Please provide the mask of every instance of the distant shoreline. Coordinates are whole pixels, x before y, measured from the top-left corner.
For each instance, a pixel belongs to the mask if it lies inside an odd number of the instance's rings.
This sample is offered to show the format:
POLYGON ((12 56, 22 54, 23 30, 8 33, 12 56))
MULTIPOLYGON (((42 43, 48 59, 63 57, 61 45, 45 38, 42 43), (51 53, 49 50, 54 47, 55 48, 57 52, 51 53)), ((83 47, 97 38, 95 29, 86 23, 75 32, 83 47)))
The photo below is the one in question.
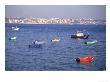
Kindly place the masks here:
POLYGON ((26 25, 24 24, 31 25, 107 25, 105 24, 39 24, 27 23, 4 23, 6 24, 10 24, 17 25, 15 24, 22 25, 26 25))

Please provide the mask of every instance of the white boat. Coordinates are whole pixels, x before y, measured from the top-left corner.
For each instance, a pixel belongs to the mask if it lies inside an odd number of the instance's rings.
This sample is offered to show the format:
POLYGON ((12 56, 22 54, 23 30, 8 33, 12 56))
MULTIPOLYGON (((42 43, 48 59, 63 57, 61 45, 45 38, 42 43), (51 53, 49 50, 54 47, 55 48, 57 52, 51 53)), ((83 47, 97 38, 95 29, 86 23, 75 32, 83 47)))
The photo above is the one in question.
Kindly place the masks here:
POLYGON ((89 36, 89 34, 86 34, 80 31, 77 31, 76 34, 71 35, 71 39, 72 38, 78 39, 77 38, 83 39, 87 39, 89 36))
POLYGON ((39 45, 44 43, 44 41, 35 41, 34 43, 39 45))
POLYGON ((16 40, 17 37, 11 37, 10 40, 16 40))
POLYGON ((12 27, 13 32, 14 31, 18 31, 20 29, 16 27, 12 27))

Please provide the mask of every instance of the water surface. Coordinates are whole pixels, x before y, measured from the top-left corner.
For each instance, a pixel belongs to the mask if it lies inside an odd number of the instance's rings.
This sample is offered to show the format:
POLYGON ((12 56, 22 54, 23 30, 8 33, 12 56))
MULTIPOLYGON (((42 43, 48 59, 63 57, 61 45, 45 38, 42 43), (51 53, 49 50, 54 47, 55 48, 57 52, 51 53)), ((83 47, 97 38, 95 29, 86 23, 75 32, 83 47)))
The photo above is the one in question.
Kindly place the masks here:
POLYGON ((99 71, 106 70, 106 45, 106 34, 105 36, 106 30, 106 26, 104 25, 50 25, 40 25, 22 24, 6 24, 6 33, 5 38, 6 40, 5 45, 6 43, 5 54, 5 69, 8 71, 99 71), (84 40, 72 39, 70 38, 71 34, 75 33, 78 30, 85 30, 89 32, 90 36, 88 39, 84 40), (76 57, 80 57, 93 56, 91 55, 96 55, 96 57, 93 62, 89 63, 76 63, 76 61, 74 60, 76 57), (36 40, 43 41, 45 41, 45 44, 41 45, 43 46, 39 48, 30 48, 27 46, 36 40), (92 40, 97 40, 98 42, 97 44, 93 45, 85 45, 84 42, 87 41, 94 41, 92 40), (20 30, 16 32, 12 31, 11 28, 12 26, 16 26, 20 28, 20 30), (62 40, 59 42, 54 43, 50 41, 54 38, 59 38, 62 40), (10 41, 9 38, 14 36, 18 37, 16 41, 10 41))

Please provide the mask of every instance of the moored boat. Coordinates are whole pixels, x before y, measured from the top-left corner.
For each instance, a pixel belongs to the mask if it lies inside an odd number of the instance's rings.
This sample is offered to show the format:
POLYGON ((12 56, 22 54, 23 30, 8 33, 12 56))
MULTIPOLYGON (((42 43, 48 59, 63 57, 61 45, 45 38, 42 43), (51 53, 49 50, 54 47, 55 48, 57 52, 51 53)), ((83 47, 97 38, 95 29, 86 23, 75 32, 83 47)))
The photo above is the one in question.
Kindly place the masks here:
POLYGON ((78 39, 78 38, 81 39, 87 39, 89 36, 89 34, 86 34, 80 31, 77 31, 75 34, 71 35, 71 38, 78 39))
POLYGON ((93 60, 96 56, 88 56, 90 57, 78 58, 74 59, 77 61, 75 62, 92 62, 93 60))
POLYGON ((44 41, 37 41, 33 42, 33 43, 29 45, 29 48, 41 48, 44 43, 44 41))
POLYGON ((55 38, 50 41, 54 42, 60 42, 60 39, 59 38, 55 38))
POLYGON ((18 31, 20 29, 17 27, 12 27, 13 32, 14 31, 18 31))
POLYGON ((95 44, 99 41, 95 40, 94 41, 88 42, 84 42, 85 44, 90 45, 95 44))
POLYGON ((17 37, 10 37, 12 38, 8 38, 11 40, 16 40, 17 37))

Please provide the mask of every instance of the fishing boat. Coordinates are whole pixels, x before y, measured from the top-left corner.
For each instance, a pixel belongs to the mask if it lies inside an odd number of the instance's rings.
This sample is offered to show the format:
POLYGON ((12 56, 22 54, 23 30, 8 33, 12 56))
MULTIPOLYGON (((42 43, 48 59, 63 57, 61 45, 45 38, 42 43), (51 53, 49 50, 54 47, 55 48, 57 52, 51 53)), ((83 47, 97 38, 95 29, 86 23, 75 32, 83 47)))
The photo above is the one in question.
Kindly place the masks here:
POLYGON ((34 41, 36 42, 31 42, 33 43, 29 45, 29 48, 41 48, 44 43, 44 41, 34 41))
POLYGON ((60 39, 59 38, 55 38, 50 41, 54 42, 60 42, 60 39))
POLYGON ((12 38, 8 38, 11 40, 16 40, 16 37, 10 37, 12 38))
POLYGON ((13 32, 14 31, 18 31, 20 29, 17 27, 12 27, 13 32))
POLYGON ((75 34, 71 35, 71 38, 78 39, 78 38, 81 39, 87 39, 89 36, 89 34, 86 34, 80 31, 77 31, 75 34))
POLYGON ((96 56, 88 56, 90 57, 79 58, 75 58, 76 62, 92 62, 93 60, 96 56))
POLYGON ((85 44, 90 45, 96 44, 98 41, 96 40, 89 42, 84 42, 85 44))

